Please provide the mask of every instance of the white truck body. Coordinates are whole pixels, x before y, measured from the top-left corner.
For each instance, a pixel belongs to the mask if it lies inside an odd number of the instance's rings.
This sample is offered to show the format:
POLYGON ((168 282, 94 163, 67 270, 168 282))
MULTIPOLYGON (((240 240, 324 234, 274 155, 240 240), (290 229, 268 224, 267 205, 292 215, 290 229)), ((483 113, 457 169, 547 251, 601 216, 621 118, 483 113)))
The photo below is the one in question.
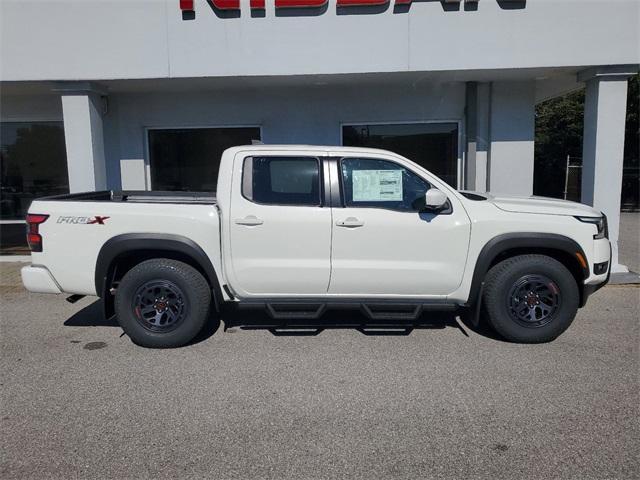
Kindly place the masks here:
MULTIPOLYGON (((32 292, 106 296, 113 279, 103 278, 105 246, 119 238, 137 237, 136 249, 141 249, 145 238, 156 239, 185 239, 205 255, 211 265, 202 269, 215 272, 217 302, 241 302, 265 299, 316 299, 329 301, 341 299, 388 299, 445 303, 463 306, 473 305, 491 260, 482 258, 493 245, 504 243, 506 249, 539 252, 556 250, 570 261, 581 291, 588 293, 606 282, 609 274, 610 245, 606 235, 599 238, 596 224, 578 220, 603 218, 601 213, 586 205, 547 198, 518 198, 459 192, 413 162, 390 152, 364 148, 254 145, 230 148, 224 152, 220 164, 217 192, 207 195, 154 194, 150 192, 108 192, 35 200, 28 213, 49 216, 37 229, 42 239, 42 251, 32 252, 32 263, 21 271, 25 287, 32 292), (344 199, 345 179, 341 178, 346 159, 368 159, 388 162, 423 180, 447 196, 447 211, 402 211, 384 208, 374 202, 347 205, 344 199), (262 188, 247 182, 245 158, 317 158, 321 199, 318 205, 265 204, 247 199, 245 189, 262 188)), ((364 180, 351 188, 358 188, 381 175, 388 175, 393 188, 406 188, 396 171, 352 170, 364 180)), ((398 199, 403 193, 374 191, 358 195, 384 195, 398 199)))

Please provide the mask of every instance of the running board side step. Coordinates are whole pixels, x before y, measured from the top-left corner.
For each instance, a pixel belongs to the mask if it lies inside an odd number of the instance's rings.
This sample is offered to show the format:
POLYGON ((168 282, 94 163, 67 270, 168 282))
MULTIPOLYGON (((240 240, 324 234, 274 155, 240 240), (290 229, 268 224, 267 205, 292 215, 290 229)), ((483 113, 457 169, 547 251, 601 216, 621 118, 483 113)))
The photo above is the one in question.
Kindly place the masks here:
POLYGON ((326 308, 326 304, 286 303, 267 303, 266 308, 269 315, 274 319, 280 320, 293 319, 306 319, 315 320, 321 317, 326 308))
POLYGON ((378 300, 373 302, 352 300, 344 301, 339 300, 327 302, 321 302, 310 300, 281 300, 276 301, 247 301, 238 303, 238 309, 264 309, 273 320, 290 320, 294 319, 307 320, 317 320, 329 309, 354 309, 359 310, 370 320, 416 321, 425 311, 455 311, 459 306, 455 304, 435 301, 411 303, 394 301, 382 301, 378 300))
POLYGON ((422 312, 422 304, 386 304, 362 304, 361 307, 364 314, 369 318, 373 320, 385 320, 389 319, 408 320, 416 320, 422 312))

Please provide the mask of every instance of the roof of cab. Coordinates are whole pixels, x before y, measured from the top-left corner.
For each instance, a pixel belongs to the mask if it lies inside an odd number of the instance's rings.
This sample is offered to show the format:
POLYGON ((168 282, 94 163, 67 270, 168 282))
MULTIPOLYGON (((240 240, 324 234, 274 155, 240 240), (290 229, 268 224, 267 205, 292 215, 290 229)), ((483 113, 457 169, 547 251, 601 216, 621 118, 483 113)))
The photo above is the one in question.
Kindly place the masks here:
POLYGON ((253 145, 244 145, 231 147, 225 150, 224 154, 235 154, 236 152, 248 150, 257 151, 271 151, 275 150, 286 151, 309 150, 318 151, 316 150, 326 151, 330 153, 367 153, 390 154, 397 156, 397 154, 386 150, 362 147, 353 147, 321 145, 286 144, 285 144, 257 144, 253 145))

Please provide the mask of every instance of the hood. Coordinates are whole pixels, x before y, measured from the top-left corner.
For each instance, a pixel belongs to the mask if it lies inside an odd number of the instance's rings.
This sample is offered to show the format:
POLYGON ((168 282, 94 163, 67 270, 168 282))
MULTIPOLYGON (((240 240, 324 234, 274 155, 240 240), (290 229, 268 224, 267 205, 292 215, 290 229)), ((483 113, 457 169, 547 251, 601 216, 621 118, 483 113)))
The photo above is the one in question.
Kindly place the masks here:
POLYGON ((575 202, 553 198, 533 196, 527 197, 523 197, 504 195, 494 195, 486 193, 474 192, 462 192, 485 197, 487 201, 492 203, 499 209, 510 212, 539 214, 598 217, 602 214, 590 206, 575 202))

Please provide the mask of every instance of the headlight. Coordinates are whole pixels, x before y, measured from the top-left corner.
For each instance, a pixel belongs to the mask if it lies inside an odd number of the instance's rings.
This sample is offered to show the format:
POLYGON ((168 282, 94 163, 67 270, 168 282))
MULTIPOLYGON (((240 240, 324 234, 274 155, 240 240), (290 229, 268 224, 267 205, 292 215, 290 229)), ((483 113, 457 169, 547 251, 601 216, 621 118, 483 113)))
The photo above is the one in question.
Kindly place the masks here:
POLYGON ((595 225, 597 229, 597 233, 592 237, 595 239, 602 239, 608 237, 607 220, 604 214, 600 217, 581 217, 577 216, 576 219, 584 223, 589 223, 595 225))

